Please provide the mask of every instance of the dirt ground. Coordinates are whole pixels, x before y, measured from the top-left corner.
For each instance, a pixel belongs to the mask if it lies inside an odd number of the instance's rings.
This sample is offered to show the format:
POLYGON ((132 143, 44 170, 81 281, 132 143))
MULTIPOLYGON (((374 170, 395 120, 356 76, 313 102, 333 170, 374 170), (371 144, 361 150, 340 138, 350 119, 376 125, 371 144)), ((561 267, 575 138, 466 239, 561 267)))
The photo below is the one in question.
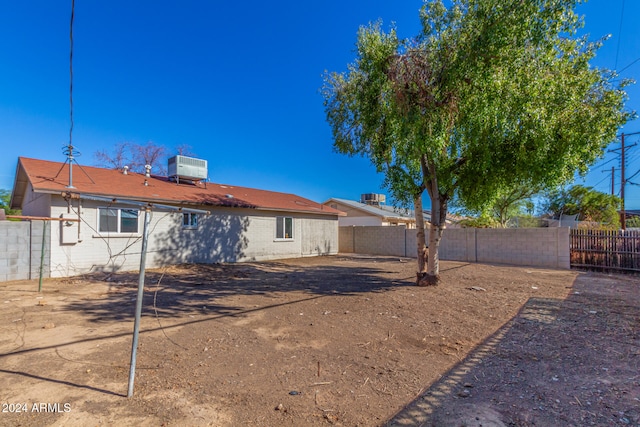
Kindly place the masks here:
POLYGON ((639 277, 451 262, 441 263, 442 284, 426 288, 414 287, 415 260, 343 255, 259 263, 202 266, 191 265, 148 271, 133 397, 127 398, 137 274, 128 273, 45 280, 40 294, 37 281, 0 283, 0 426, 89 425, 188 426, 302 426, 325 425, 352 426, 553 426, 624 425, 640 426, 640 284, 639 277))

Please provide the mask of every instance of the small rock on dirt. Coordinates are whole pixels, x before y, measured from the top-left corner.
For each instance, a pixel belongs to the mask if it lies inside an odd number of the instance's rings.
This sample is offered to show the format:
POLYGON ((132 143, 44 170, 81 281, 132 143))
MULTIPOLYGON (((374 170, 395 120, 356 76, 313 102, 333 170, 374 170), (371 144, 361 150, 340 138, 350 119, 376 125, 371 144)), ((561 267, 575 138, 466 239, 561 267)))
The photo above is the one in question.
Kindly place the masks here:
POLYGON ((467 398, 471 396, 471 394, 469 390, 468 389, 464 389, 457 393, 457 396, 463 398, 467 398))

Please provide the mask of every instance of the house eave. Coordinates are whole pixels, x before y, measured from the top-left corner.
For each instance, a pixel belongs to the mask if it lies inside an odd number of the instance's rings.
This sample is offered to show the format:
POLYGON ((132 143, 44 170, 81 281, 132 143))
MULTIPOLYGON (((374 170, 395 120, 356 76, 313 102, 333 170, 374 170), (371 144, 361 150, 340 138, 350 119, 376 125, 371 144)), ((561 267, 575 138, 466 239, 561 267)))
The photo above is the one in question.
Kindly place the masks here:
POLYGON ((276 212, 306 214, 314 214, 330 216, 346 216, 345 212, 328 212, 321 209, 304 210, 264 207, 259 207, 248 205, 236 204, 226 204, 222 203, 218 204, 207 201, 198 202, 181 200, 181 201, 159 198, 135 198, 121 197, 113 195, 96 194, 83 192, 71 192, 73 191, 64 192, 39 189, 34 192, 46 194, 53 194, 58 195, 64 198, 71 198, 80 199, 84 198, 97 197, 105 199, 112 199, 112 203, 123 202, 142 202, 152 204, 162 204, 180 207, 182 206, 186 207, 203 206, 215 208, 237 208, 252 209, 258 211, 276 212))
POLYGON ((263 211, 275 212, 290 213, 315 214, 319 215, 336 216, 346 216, 346 213, 342 212, 330 212, 324 211, 320 209, 314 210, 299 210, 280 208, 258 207, 257 206, 256 210, 263 211))

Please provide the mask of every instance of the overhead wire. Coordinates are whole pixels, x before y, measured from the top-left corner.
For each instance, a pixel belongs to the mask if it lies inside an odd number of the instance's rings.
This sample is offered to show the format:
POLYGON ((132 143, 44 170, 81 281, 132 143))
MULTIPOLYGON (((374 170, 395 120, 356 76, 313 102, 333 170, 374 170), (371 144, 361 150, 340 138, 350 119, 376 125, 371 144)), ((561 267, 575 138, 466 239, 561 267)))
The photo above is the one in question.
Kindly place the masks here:
POLYGON ((611 161, 617 160, 617 157, 613 157, 603 163, 599 163, 593 166, 595 168, 602 167, 608 163, 613 162, 611 161))
MULTIPOLYGON (((93 233, 94 236, 102 240, 105 244, 108 257, 103 266, 111 266, 112 271, 117 271, 118 267, 125 264, 128 256, 141 254, 139 250, 131 251, 128 250, 133 247, 143 238, 139 235, 130 235, 122 248, 116 249, 112 247, 112 237, 109 233, 105 234, 99 231, 82 216, 74 206, 71 206, 71 211, 80 217, 81 223, 85 224, 93 233)), ((162 221, 166 217, 175 213, 173 212, 165 212, 162 216, 155 220, 153 218, 153 210, 151 213, 151 222, 150 235, 162 221)), ((106 208, 110 208, 113 206, 107 203, 106 208)), ((74 267, 75 270, 79 271, 81 269, 74 267)), ((69 258, 68 262, 72 262, 69 258)))
POLYGON ((593 188, 596 188, 602 183, 606 180, 610 180, 610 177, 609 176, 605 176, 603 179, 594 185, 593 184, 593 188))
POLYGON ((75 0, 72 0, 71 8, 70 29, 70 43, 69 66, 70 79, 69 90, 70 114, 69 144, 69 149, 71 153, 73 151, 72 138, 73 130, 74 126, 73 111, 73 51, 74 45, 73 32, 73 28, 75 8, 75 0))
POLYGON ((640 57, 637 58, 629 64, 623 68, 617 71, 618 74, 622 74, 621 73, 626 70, 639 61, 640 61, 640 57))
POLYGON ((620 47, 621 43, 620 43, 622 36, 622 32, 623 22, 625 7, 625 0, 622 0, 622 8, 618 33, 617 47, 616 51, 615 64, 614 69, 617 69, 619 55, 620 47))
POLYGON ((626 179, 627 182, 631 179, 633 178, 640 173, 640 169, 633 174, 627 178, 626 179))

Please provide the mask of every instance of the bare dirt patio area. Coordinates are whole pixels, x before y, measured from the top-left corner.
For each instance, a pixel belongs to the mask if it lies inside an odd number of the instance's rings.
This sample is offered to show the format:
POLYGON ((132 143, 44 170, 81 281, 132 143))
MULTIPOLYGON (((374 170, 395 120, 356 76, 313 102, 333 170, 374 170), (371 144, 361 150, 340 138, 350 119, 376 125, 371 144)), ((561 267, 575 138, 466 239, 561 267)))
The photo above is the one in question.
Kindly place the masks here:
POLYGON ((423 288, 414 286, 415 259, 339 255, 335 256, 227 265, 188 265, 147 272, 134 397, 126 398, 137 281, 137 273, 125 273, 45 280, 40 294, 37 281, 0 283, 0 426, 88 425, 192 426, 283 426, 333 425, 348 426, 531 426, 640 425, 640 278, 629 276, 451 262, 443 262, 441 285, 423 288))

